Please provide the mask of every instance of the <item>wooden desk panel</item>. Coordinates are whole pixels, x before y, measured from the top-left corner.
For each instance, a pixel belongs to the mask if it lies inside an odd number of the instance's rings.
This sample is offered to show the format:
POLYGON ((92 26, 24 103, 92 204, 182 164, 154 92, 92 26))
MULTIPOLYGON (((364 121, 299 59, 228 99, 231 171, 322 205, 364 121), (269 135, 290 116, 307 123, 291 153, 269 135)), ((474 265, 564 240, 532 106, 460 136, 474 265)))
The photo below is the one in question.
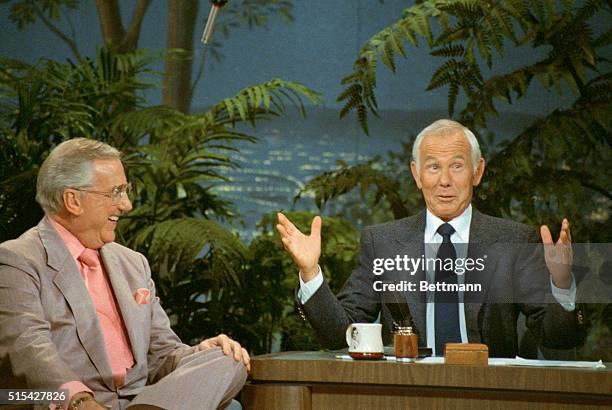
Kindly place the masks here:
POLYGON ((245 408, 252 409, 283 410, 292 409, 297 410, 311 410, 313 407, 311 403, 312 392, 310 386, 290 385, 260 384, 246 384, 241 393, 242 403, 249 403, 245 408))
POLYGON ((612 408, 612 372, 608 369, 597 370, 589 369, 482 366, 461 366, 375 361, 352 361, 335 359, 333 354, 322 352, 292 352, 253 357, 250 381, 243 392, 243 404, 246 409, 274 409, 413 408, 467 408, 471 409, 508 408, 516 409, 547 408, 583 409, 588 408, 612 408))
POLYGON ((582 396, 578 397, 565 394, 518 391, 471 389, 457 389, 425 387, 389 387, 353 386, 342 385, 338 386, 312 386, 312 409, 437 409, 443 410, 454 409, 486 410, 491 409, 567 409, 578 410, 611 408, 612 400, 590 396, 582 396))

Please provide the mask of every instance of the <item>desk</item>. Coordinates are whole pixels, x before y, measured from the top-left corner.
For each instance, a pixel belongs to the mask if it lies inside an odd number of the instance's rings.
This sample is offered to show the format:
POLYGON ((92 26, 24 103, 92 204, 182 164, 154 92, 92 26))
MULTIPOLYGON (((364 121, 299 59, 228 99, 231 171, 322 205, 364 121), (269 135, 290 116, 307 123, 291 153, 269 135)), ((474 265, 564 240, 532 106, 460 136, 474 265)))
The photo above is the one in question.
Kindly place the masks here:
POLYGON ((285 352, 254 357, 251 362, 250 381, 241 392, 244 409, 301 409, 418 409, 484 409, 564 408, 571 409, 612 408, 612 373, 609 363, 606 369, 542 368, 511 366, 489 366, 404 363, 381 361, 355 361, 336 359, 334 353, 322 352, 285 352))

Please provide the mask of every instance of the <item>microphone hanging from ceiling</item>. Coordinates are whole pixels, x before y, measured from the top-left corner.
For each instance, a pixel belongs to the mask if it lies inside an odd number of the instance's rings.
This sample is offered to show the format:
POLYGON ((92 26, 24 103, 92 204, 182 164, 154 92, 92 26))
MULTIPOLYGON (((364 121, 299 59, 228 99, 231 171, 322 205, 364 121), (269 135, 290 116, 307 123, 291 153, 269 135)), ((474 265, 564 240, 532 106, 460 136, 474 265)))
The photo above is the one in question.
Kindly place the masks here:
POLYGON ((217 17, 220 10, 226 3, 227 5, 228 0, 211 0, 211 8, 201 39, 202 43, 206 45, 208 44, 213 34, 217 17))

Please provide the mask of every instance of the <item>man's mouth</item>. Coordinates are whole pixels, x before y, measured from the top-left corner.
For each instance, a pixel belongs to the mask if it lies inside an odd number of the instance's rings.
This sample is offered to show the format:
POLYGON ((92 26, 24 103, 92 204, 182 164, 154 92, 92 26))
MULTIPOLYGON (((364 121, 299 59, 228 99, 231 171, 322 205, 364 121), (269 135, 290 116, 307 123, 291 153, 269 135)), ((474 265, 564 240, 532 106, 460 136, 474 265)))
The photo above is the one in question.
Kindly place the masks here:
POLYGON ((113 222, 117 222, 119 220, 119 216, 113 215, 114 216, 110 216, 108 219, 113 222))
POLYGON ((439 195, 438 196, 439 200, 443 202, 448 202, 452 201, 455 197, 454 195, 446 194, 441 194, 439 195))

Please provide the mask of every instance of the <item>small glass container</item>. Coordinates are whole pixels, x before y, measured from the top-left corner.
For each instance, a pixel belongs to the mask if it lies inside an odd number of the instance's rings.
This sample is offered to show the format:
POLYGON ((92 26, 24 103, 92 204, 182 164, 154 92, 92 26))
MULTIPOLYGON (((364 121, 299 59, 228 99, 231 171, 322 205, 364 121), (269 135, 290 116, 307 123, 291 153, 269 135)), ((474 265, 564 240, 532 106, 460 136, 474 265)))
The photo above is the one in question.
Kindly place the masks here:
POLYGON ((418 357, 418 336, 413 332, 412 327, 403 327, 399 326, 395 328, 394 335, 394 347, 396 360, 399 362, 412 362, 418 357))

